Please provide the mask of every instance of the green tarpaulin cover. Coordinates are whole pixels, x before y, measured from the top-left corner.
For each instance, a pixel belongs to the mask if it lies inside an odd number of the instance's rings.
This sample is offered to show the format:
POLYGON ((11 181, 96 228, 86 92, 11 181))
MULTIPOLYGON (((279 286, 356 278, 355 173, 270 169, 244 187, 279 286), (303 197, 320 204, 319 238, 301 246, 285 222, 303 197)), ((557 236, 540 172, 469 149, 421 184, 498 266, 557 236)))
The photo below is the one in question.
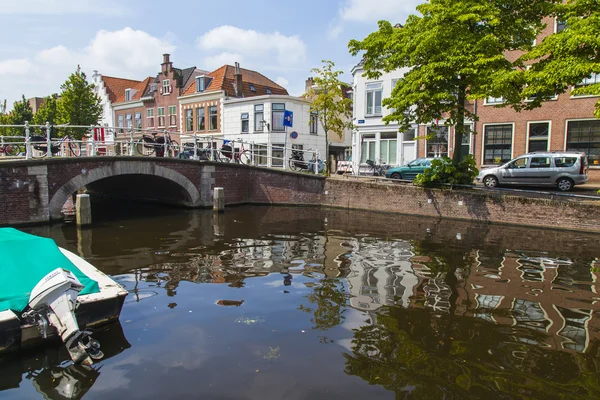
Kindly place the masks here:
POLYGON ((19 314, 27 306, 31 292, 37 283, 49 273, 57 268, 62 268, 71 271, 85 287, 80 294, 89 294, 99 292, 99 287, 97 282, 89 278, 64 256, 53 240, 28 234, 12 228, 0 228, 0 311, 12 310, 19 314))

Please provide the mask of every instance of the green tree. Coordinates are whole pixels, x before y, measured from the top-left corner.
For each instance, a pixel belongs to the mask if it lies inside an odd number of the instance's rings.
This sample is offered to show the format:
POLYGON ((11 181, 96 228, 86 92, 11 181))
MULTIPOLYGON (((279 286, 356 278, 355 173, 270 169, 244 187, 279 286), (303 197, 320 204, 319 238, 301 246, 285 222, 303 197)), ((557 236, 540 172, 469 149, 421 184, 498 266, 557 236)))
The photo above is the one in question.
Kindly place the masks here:
POLYGON ((521 61, 512 62, 504 56, 507 50, 531 50, 532 42, 543 27, 542 17, 548 13, 553 0, 505 0, 491 1, 469 0, 432 0, 416 7, 420 15, 410 15, 404 26, 394 25, 387 21, 380 21, 378 30, 361 41, 353 40, 348 45, 353 56, 363 52, 365 75, 371 78, 378 78, 382 73, 404 68, 408 71, 397 83, 390 98, 384 100, 383 105, 395 110, 384 118, 384 122, 398 121, 402 129, 407 129, 411 123, 438 125, 438 120, 445 120, 444 125, 455 127, 453 162, 456 166, 461 159, 462 136, 466 132, 464 118, 476 120, 477 116, 468 105, 467 100, 502 96, 514 105, 520 100, 525 78, 513 68, 520 66, 521 61))
MULTIPOLYGON (((42 104, 34 116, 33 119, 34 124, 39 125, 44 125, 48 121, 51 125, 55 125, 59 120, 59 110, 58 105, 59 101, 57 93, 45 98, 42 104)), ((51 134, 53 137, 56 136, 56 128, 51 128, 51 134)))
MULTIPOLYGON (((551 14, 559 20, 566 23, 566 27, 563 31, 547 37, 521 58, 523 62, 536 61, 527 73, 527 86, 524 90, 523 98, 535 97, 535 102, 529 103, 531 107, 539 106, 541 102, 557 94, 567 92, 571 86, 577 86, 573 93, 583 95, 600 95, 600 81, 590 85, 577 87, 585 78, 589 77, 593 74, 600 74, 600 0, 570 0, 565 3, 556 4, 551 14)), ((596 106, 596 117, 600 118, 600 100, 596 106)))
MULTIPOLYGON (((64 124, 89 126, 97 123, 102 111, 101 99, 94 94, 94 85, 87 82, 86 76, 79 65, 76 70, 61 87, 62 92, 58 101, 58 107, 59 123, 64 124)), ((80 140, 86 133, 86 129, 69 128, 65 132, 80 140)))
MULTIPOLYGON (((31 123, 33 119, 33 112, 31 107, 24 95, 23 95, 21 100, 14 103, 13 108, 10 113, 8 113, 6 120, 8 125, 23 125, 27 122, 31 123)), ((9 128, 7 131, 8 134, 14 136, 24 136, 24 128, 9 128)))
POLYGON ((327 171, 330 172, 329 153, 329 134, 332 133, 336 134, 341 138, 345 129, 352 128, 352 100, 344 96, 342 88, 344 84, 339 78, 343 71, 334 71, 335 64, 331 61, 323 60, 323 68, 315 68, 310 71, 315 74, 313 81, 313 86, 308 89, 306 96, 311 102, 310 107, 310 111, 317 114, 320 122, 325 132, 326 140, 326 145, 327 171))

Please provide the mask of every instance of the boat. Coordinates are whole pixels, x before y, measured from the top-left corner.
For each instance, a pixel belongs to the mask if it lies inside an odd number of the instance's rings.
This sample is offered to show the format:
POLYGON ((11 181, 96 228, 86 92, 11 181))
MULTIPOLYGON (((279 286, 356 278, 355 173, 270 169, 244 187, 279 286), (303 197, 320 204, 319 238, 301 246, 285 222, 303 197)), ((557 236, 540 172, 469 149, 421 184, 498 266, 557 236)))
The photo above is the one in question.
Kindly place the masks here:
POLYGON ((66 347, 73 362, 79 364, 90 365, 103 357, 99 342, 93 338, 90 329, 119 319, 124 300, 128 293, 123 287, 82 258, 67 250, 59 247, 53 240, 25 233, 13 228, 0 228, 0 354, 39 345, 60 338, 66 347))

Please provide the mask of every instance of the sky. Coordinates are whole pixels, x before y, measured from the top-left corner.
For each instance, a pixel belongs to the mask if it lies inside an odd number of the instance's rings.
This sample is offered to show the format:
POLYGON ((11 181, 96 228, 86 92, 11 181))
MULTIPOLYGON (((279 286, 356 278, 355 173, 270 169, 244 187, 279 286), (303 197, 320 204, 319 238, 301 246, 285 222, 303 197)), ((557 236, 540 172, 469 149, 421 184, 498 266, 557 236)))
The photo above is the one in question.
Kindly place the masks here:
POLYGON ((104 75, 141 80, 159 72, 163 53, 170 53, 174 66, 180 68, 195 67, 211 71, 225 64, 240 63, 241 67, 256 70, 288 89, 289 94, 298 95, 304 93, 304 83, 312 68, 321 66, 321 60, 331 60, 345 73, 343 77, 348 83, 352 79, 350 70, 359 60, 348 53, 348 42, 352 39, 362 39, 377 28, 377 21, 383 19, 402 24, 422 0, 189 0, 162 1, 150 0, 0 0, 0 83, 0 100, 7 99, 10 109, 13 102, 21 98, 43 97, 60 91, 60 86, 79 64, 90 79, 95 69, 104 75))

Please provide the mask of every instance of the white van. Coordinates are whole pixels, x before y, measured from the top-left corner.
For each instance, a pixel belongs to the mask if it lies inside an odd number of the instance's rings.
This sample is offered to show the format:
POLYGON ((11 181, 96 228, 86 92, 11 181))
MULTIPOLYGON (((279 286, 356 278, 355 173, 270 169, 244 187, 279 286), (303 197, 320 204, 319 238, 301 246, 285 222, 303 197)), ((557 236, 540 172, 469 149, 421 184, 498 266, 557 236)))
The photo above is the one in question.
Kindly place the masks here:
POLYGON ((482 182, 486 187, 491 188, 501 185, 555 186, 561 191, 570 191, 574 185, 584 184, 588 181, 587 170, 588 166, 586 154, 579 152, 533 152, 516 158, 501 166, 481 170, 476 178, 476 182, 482 182))

